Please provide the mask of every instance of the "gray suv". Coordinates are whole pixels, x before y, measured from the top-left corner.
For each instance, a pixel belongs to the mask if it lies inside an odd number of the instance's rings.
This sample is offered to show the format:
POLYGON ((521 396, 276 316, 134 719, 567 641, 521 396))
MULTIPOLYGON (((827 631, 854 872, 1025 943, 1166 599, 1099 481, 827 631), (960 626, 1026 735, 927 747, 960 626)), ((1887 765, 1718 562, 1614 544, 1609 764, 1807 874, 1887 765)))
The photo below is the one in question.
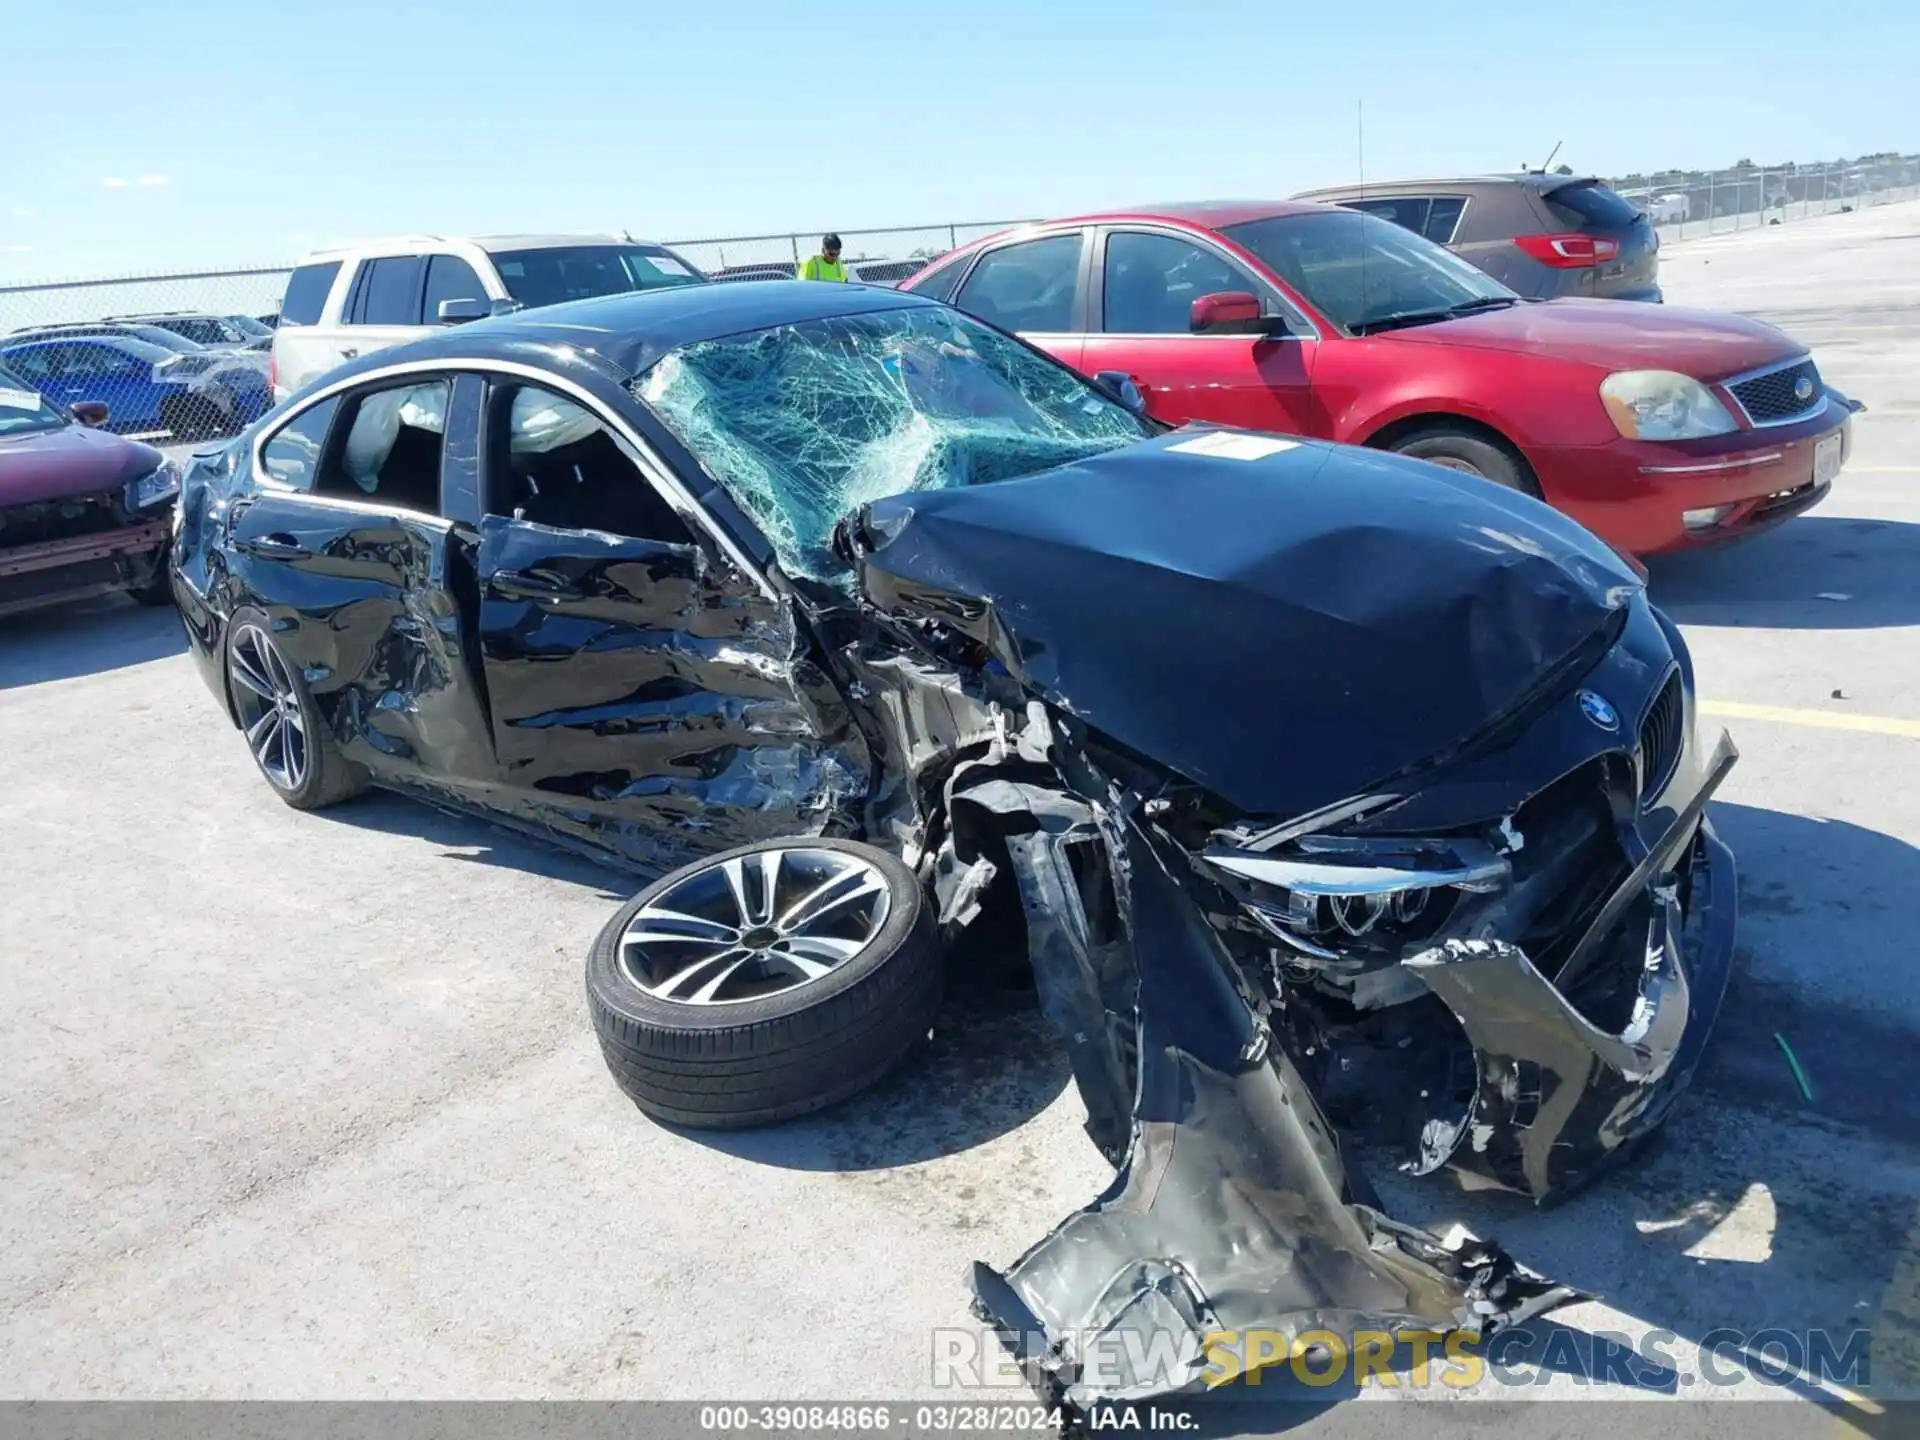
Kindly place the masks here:
POLYGON ((1331 187, 1304 192, 1293 198, 1336 204, 1365 211, 1399 224, 1449 248, 1521 294, 1535 298, 1580 296, 1659 302, 1657 236, 1649 217, 1599 179, 1571 174, 1528 173, 1331 187))

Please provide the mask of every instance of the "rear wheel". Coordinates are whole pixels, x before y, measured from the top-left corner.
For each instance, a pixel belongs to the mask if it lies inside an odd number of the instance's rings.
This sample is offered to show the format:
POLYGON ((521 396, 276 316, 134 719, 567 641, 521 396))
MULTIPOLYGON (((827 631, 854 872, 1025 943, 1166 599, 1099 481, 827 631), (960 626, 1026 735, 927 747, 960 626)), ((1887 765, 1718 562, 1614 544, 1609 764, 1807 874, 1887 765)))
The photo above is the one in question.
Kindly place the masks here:
POLYGON ((240 727, 263 778, 285 803, 299 810, 318 809, 353 796, 365 787, 364 772, 341 755, 336 740, 326 728, 300 671, 286 659, 272 633, 270 620, 258 610, 237 609, 228 626, 225 648, 228 685, 240 727))
POLYGON ((1463 427, 1434 424, 1411 432, 1394 440, 1388 448, 1395 452, 1489 480, 1508 488, 1539 497, 1538 487, 1521 457, 1509 447, 1463 427))
POLYGON ((920 884, 905 864, 889 852, 843 839, 780 839, 732 850, 684 867, 643 890, 617 912, 595 940, 585 972, 589 1011, 609 1067, 619 1087, 646 1113, 665 1122, 696 1128, 733 1129, 773 1123, 827 1108, 869 1087, 905 1059, 928 1035, 941 997, 944 961, 920 884))

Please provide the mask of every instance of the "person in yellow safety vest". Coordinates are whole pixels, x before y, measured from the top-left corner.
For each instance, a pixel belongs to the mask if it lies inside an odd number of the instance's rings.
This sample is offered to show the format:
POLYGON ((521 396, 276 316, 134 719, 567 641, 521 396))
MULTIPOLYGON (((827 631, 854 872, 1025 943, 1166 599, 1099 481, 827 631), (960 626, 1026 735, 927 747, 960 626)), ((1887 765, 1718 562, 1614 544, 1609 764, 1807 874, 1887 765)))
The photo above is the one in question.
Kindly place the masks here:
POLYGON ((799 265, 796 278, 805 281, 847 282, 850 278, 846 268, 840 261, 842 245, 839 235, 830 233, 822 237, 820 252, 799 265))

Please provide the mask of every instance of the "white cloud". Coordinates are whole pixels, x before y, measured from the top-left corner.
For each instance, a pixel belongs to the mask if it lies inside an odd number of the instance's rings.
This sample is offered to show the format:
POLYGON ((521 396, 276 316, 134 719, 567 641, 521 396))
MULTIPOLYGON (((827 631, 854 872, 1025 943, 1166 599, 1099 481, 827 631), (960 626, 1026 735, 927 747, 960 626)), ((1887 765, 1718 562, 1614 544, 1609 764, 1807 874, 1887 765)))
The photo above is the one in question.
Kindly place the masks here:
POLYGON ((106 188, 113 189, 120 189, 129 188, 130 182, 122 177, 109 176, 102 178, 101 184, 106 188))
POLYGON ((15 218, 33 218, 36 212, 29 206, 22 205, 12 205, 9 213, 15 218))
POLYGON ((165 174, 155 173, 149 173, 138 176, 137 185, 144 187, 164 187, 170 183, 170 177, 165 174))
POLYGON ((4 247, 7 253, 19 254, 32 252, 34 248, 31 244, 20 243, 18 244, 12 244, 4 247))

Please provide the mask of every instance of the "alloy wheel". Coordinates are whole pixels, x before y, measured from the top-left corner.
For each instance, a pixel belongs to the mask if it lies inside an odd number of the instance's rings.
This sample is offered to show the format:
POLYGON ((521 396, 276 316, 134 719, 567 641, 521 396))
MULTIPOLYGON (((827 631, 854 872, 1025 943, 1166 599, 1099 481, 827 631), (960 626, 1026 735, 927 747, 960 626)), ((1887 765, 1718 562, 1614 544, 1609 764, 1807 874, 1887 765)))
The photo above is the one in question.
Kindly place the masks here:
POLYGON ((635 914, 618 941, 618 965, 630 984, 655 998, 692 1005, 732 1005, 794 990, 834 973, 867 948, 885 924, 891 901, 887 879, 871 861, 837 850, 795 845, 730 857, 691 873, 635 914))
POLYGON ((229 671, 243 731, 252 753, 269 782, 285 792, 298 791, 307 776, 310 756, 305 724, 291 669, 271 638, 261 627, 248 623, 236 629, 229 646, 229 671))

